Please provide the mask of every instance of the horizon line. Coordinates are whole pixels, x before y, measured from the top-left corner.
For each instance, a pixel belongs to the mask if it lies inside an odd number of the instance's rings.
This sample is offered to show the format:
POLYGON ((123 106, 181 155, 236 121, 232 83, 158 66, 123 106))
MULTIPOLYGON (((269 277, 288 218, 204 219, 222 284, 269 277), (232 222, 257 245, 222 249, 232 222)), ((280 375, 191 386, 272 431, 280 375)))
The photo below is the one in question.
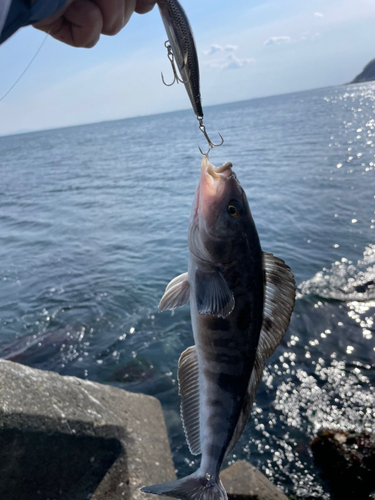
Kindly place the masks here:
MULTIPOLYGON (((137 115, 121 118, 82 123, 73 125, 69 125, 61 127, 53 127, 45 129, 28 130, 8 133, 4 134, 0 134, 0 138, 31 134, 35 133, 52 131, 55 130, 61 130, 78 127, 109 123, 119 121, 132 120, 132 119, 166 115, 190 110, 192 108, 185 108, 159 113, 154 113, 141 115, 137 115)), ((238 101, 233 101, 214 104, 205 106, 206 109, 209 108, 231 104, 241 103, 255 100, 289 95, 312 91, 313 90, 320 90, 328 88, 344 86, 349 84, 342 84, 338 85, 334 85, 323 87, 313 88, 290 92, 254 97, 247 99, 242 99, 238 101)))

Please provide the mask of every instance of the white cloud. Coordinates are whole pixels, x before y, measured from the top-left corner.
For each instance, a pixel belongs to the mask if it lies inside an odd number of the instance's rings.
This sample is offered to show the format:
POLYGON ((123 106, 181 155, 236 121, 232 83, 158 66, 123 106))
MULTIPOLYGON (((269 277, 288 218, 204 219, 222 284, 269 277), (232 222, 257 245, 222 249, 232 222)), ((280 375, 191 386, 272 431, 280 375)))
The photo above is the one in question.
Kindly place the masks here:
POLYGON ((214 45, 211 45, 210 49, 206 51, 203 51, 203 54, 207 55, 211 55, 216 53, 219 52, 227 51, 228 52, 236 51, 238 48, 238 46, 232 45, 226 44, 228 45, 223 46, 216 44, 212 44, 214 45))
POLYGON ((319 12, 315 12, 314 15, 315 16, 319 18, 321 18, 325 16, 323 14, 319 12))
POLYGON ((211 55, 215 53, 223 50, 222 46, 216 44, 212 44, 214 45, 211 45, 210 49, 202 52, 206 55, 211 55))
POLYGON ((320 35, 319 33, 311 34, 309 34, 311 33, 307 31, 302 33, 301 34, 301 35, 293 39, 289 36, 286 36, 272 37, 268 39, 264 42, 264 45, 278 45, 291 43, 295 43, 303 41, 315 41, 320 35))
POLYGON ((239 58, 234 55, 235 54, 231 54, 222 60, 217 60, 211 61, 205 64, 208 68, 213 69, 227 70, 232 69, 238 69, 243 67, 256 61, 255 59, 249 58, 239 58))
POLYGON ((292 40, 290 36, 278 36, 276 37, 271 37, 264 42, 264 45, 273 45, 277 44, 277 45, 285 43, 290 43, 292 40))
POLYGON ((203 52, 204 55, 210 56, 216 53, 217 57, 207 61, 203 63, 208 69, 220 69, 218 70, 237 69, 243 67, 255 61, 254 59, 248 58, 239 58, 233 53, 238 50, 238 46, 228 44, 224 46, 216 44, 212 44, 209 50, 203 52), (226 55, 227 51, 231 54, 226 55))
POLYGON ((314 41, 318 38, 320 37, 320 33, 311 34, 308 31, 301 34, 301 38, 298 40, 296 41, 314 41))
POLYGON ((250 58, 245 58, 241 59, 236 57, 235 55, 231 54, 228 58, 228 62, 224 65, 223 69, 237 69, 252 63, 256 61, 255 60, 250 58))
POLYGON ((238 48, 238 46, 232 45, 227 44, 224 48, 225 51, 236 51, 238 48))

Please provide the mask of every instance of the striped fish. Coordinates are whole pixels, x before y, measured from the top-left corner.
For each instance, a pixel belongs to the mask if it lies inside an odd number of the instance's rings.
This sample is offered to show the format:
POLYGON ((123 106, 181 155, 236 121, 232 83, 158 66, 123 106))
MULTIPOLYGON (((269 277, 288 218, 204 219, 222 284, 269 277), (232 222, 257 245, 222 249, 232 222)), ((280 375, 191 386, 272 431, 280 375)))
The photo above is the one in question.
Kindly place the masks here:
POLYGON ((188 241, 190 253, 188 271, 170 282, 160 302, 159 311, 177 308, 190 300, 191 314, 195 345, 185 350, 179 360, 178 374, 182 421, 190 451, 195 455, 202 454, 200 467, 196 472, 180 480, 142 488, 144 492, 192 500, 223 500, 228 498, 218 475, 225 457, 235 446, 243 431, 250 414, 255 395, 266 362, 282 339, 288 326, 295 301, 295 282, 289 267, 280 259, 262 251, 258 235, 245 193, 232 170, 232 163, 227 163, 217 168, 209 163, 208 155, 203 156, 200 181, 190 216, 188 241))

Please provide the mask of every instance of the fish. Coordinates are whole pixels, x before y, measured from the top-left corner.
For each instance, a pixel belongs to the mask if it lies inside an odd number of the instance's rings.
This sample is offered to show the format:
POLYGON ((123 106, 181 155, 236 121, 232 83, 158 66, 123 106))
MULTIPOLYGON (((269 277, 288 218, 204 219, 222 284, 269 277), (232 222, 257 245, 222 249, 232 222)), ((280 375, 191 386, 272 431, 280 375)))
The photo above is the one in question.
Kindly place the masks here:
POLYGON ((168 285, 158 307, 160 311, 172 310, 190 301, 190 305, 194 344, 181 354, 178 364, 178 376, 182 421, 190 452, 195 455, 202 454, 200 466, 194 473, 178 480, 141 488, 143 492, 190 500, 226 500, 227 495, 220 479, 220 469, 224 459, 237 443, 247 423, 265 364, 285 335, 295 302, 295 283, 293 274, 284 261, 262 250, 258 234, 245 193, 232 169, 232 164, 228 162, 217 168, 209 162, 208 153, 202 159, 200 179, 190 215, 188 235, 189 256, 188 271, 176 277, 168 285))

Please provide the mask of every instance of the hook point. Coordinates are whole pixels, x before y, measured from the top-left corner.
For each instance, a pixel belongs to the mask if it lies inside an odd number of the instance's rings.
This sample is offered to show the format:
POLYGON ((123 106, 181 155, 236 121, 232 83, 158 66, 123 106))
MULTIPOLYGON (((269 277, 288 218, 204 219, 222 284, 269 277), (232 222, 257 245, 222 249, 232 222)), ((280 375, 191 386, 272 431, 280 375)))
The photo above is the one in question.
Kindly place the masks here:
POLYGON ((164 79, 163 72, 161 72, 161 75, 162 81, 164 85, 170 87, 168 86, 172 86, 175 83, 176 79, 174 78, 175 79, 171 82, 173 83, 167 84, 164 79))

